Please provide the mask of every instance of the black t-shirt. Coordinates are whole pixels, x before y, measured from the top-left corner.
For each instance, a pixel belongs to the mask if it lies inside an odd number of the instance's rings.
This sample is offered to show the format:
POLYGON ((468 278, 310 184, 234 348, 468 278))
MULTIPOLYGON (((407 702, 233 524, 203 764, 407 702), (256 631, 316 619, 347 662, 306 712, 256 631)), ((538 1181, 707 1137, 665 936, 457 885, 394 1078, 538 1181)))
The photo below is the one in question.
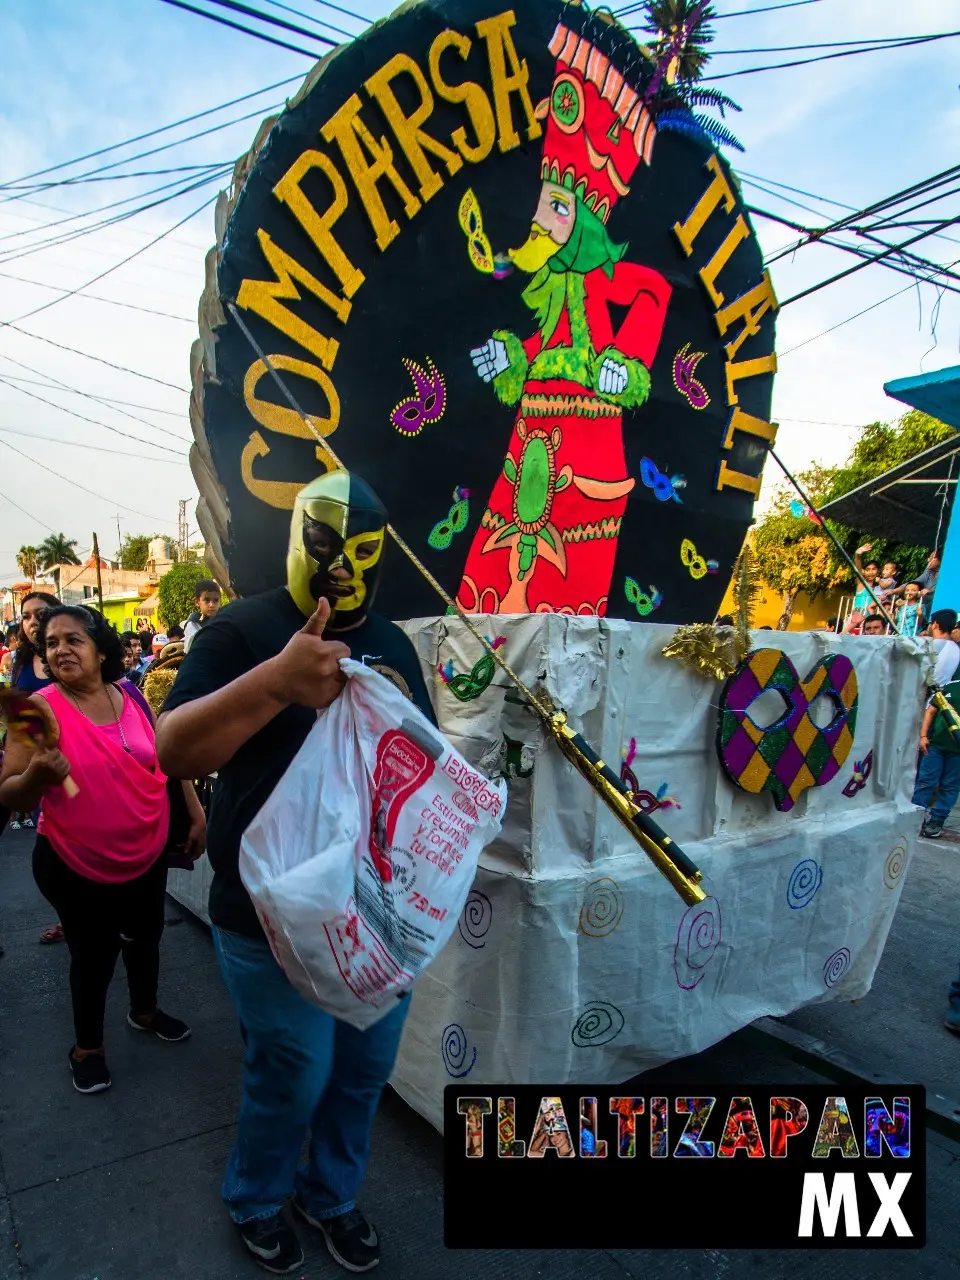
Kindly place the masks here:
MULTIPOLYGON (((250 937, 263 937, 261 926, 239 874, 239 853, 242 836, 294 759, 317 719, 315 710, 290 705, 250 739, 219 769, 208 823, 207 850, 214 872, 208 908, 212 922, 218 927, 250 937)), ((218 690, 279 653, 306 621, 285 587, 232 603, 197 633, 162 709, 168 711, 218 690)), ((328 637, 346 643, 353 658, 380 671, 407 694, 432 723, 436 722, 417 656, 408 638, 394 623, 373 614, 356 630, 328 637)))

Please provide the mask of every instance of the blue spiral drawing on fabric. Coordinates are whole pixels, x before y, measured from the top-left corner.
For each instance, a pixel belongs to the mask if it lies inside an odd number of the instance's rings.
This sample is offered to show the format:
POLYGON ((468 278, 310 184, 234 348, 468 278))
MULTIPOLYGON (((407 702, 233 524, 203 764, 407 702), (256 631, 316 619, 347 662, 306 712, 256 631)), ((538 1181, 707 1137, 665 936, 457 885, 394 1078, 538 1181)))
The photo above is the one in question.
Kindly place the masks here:
POLYGON ((842 979, 851 963, 851 952, 846 948, 840 948, 827 959, 823 968, 823 976, 826 987, 833 987, 842 979))
POLYGON ((814 859, 804 859, 797 864, 791 873, 786 894, 786 899, 789 907, 794 910, 799 910, 809 905, 821 887, 823 874, 822 869, 814 859))
POLYGON ((472 1049, 472 1057, 467 1066, 468 1043, 465 1031, 459 1024, 450 1024, 444 1028, 441 1038, 441 1052, 446 1070, 452 1078, 459 1079, 468 1075, 475 1065, 477 1054, 476 1046, 472 1049))

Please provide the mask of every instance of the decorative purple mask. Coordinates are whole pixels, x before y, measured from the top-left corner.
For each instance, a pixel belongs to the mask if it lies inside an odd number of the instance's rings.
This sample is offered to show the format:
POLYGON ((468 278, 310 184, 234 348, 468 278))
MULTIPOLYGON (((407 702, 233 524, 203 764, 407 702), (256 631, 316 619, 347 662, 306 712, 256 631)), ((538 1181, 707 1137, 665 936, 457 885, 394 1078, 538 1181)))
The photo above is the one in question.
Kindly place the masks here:
POLYGON ((431 359, 427 356, 426 363, 429 370, 424 370, 420 365, 410 359, 404 359, 403 363, 413 379, 416 394, 397 405, 391 416, 391 422, 400 433, 409 437, 417 436, 426 424, 437 422, 443 417, 446 407, 446 388, 444 379, 431 359))
POLYGON ((703 410, 710 404, 710 398, 704 387, 694 376, 697 366, 707 353, 701 352, 690 352, 690 346, 688 342, 675 356, 673 364, 673 379, 677 389, 688 401, 695 410, 703 410))

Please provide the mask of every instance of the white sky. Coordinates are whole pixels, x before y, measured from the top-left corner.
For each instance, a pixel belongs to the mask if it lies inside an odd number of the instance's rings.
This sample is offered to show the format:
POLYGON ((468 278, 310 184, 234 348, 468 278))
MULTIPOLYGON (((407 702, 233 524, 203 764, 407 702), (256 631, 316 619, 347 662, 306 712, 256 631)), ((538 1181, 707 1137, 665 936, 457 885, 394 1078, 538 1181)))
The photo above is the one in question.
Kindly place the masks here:
MULTIPOLYGON (((181 392, 64 352, 4 326, 58 296, 54 289, 74 290, 167 230, 220 189, 214 184, 94 235, 19 257, 27 247, 76 224, 39 233, 38 226, 175 179, 159 176, 26 192, 0 191, 0 380, 0 491, 0 586, 19 578, 14 557, 18 547, 62 530, 87 555, 95 529, 104 554, 115 555, 118 530, 176 535, 177 499, 190 499, 191 530, 196 491, 187 465, 189 359, 206 252, 214 240, 212 207, 90 289, 90 294, 168 313, 178 319, 145 314, 78 294, 23 322, 27 330, 183 388, 181 392), (131 402, 111 406, 17 378, 64 383, 89 395, 131 402), (27 390, 55 403, 59 409, 26 397, 27 390)), ((310 69, 310 61, 153 0, 0 0, 3 34, 0 56, 0 183, 106 146, 310 69)), ((736 168, 858 208, 954 164, 960 137, 959 40, 946 40, 908 50, 881 52, 720 82, 744 108, 730 123, 747 148, 736 168)), ((960 364, 960 296, 924 287, 877 265, 782 310, 779 322, 780 370, 774 400, 781 456, 790 467, 842 461, 861 423, 897 417, 900 408, 882 392, 885 381, 960 364), (811 343, 806 340, 903 288, 904 294, 811 343)), ((959 0, 821 0, 801 8, 718 22, 712 74, 806 57, 805 53, 720 55, 720 51, 950 31, 958 26, 959 0)), ((70 176, 255 110, 255 118, 127 166, 131 170, 232 161, 248 148, 260 119, 291 87, 66 172, 70 176)), ((811 246, 771 268, 780 300, 856 262, 851 256, 811 246)), ((823 225, 844 210, 796 195, 807 211, 747 186, 753 204, 808 225, 823 225)), ((914 251, 945 265, 960 258, 960 228, 924 241, 914 251)), ((284 0, 305 14, 358 32, 362 24, 313 0, 284 0)), ((755 218, 764 247, 771 253, 794 240, 794 234, 755 218)), ((394 7, 376 0, 344 0, 344 7, 373 19, 394 7)), ((914 216, 946 218, 960 211, 960 194, 914 216)), ((782 0, 718 0, 721 14, 782 0)), ((308 21, 260 0, 260 8, 302 26, 308 21)), ((766 491, 777 481, 770 463, 766 491)))

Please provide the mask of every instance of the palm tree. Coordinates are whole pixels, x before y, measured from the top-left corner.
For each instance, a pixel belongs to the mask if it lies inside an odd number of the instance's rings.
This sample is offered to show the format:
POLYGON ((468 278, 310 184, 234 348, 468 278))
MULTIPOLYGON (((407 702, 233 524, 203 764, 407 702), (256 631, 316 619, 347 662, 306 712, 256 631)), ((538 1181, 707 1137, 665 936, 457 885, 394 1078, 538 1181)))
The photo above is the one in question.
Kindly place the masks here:
POLYGON ((67 539, 62 532, 56 535, 51 534, 40 545, 38 549, 40 566, 45 570, 60 564, 79 565, 80 561, 75 550, 78 541, 67 539))
POLYGON ((31 546, 21 546, 16 556, 16 562, 21 572, 32 582, 36 579, 39 566, 40 554, 38 548, 31 546))
POLYGON ((660 132, 674 132, 717 146, 727 146, 743 151, 743 145, 724 125, 696 108, 706 107, 718 111, 723 118, 728 110, 740 112, 741 108, 718 88, 698 84, 710 58, 707 46, 712 42, 714 33, 709 24, 717 15, 713 5, 703 0, 648 0, 645 6, 646 30, 655 36, 651 50, 656 65, 645 92, 645 99, 660 132))
POLYGON ((708 23, 717 16, 713 5, 699 0, 650 0, 646 8, 647 31, 656 36, 654 51, 659 54, 669 50, 670 54, 666 76, 668 82, 697 80, 701 77, 710 58, 705 46, 712 41, 714 32, 708 23))

